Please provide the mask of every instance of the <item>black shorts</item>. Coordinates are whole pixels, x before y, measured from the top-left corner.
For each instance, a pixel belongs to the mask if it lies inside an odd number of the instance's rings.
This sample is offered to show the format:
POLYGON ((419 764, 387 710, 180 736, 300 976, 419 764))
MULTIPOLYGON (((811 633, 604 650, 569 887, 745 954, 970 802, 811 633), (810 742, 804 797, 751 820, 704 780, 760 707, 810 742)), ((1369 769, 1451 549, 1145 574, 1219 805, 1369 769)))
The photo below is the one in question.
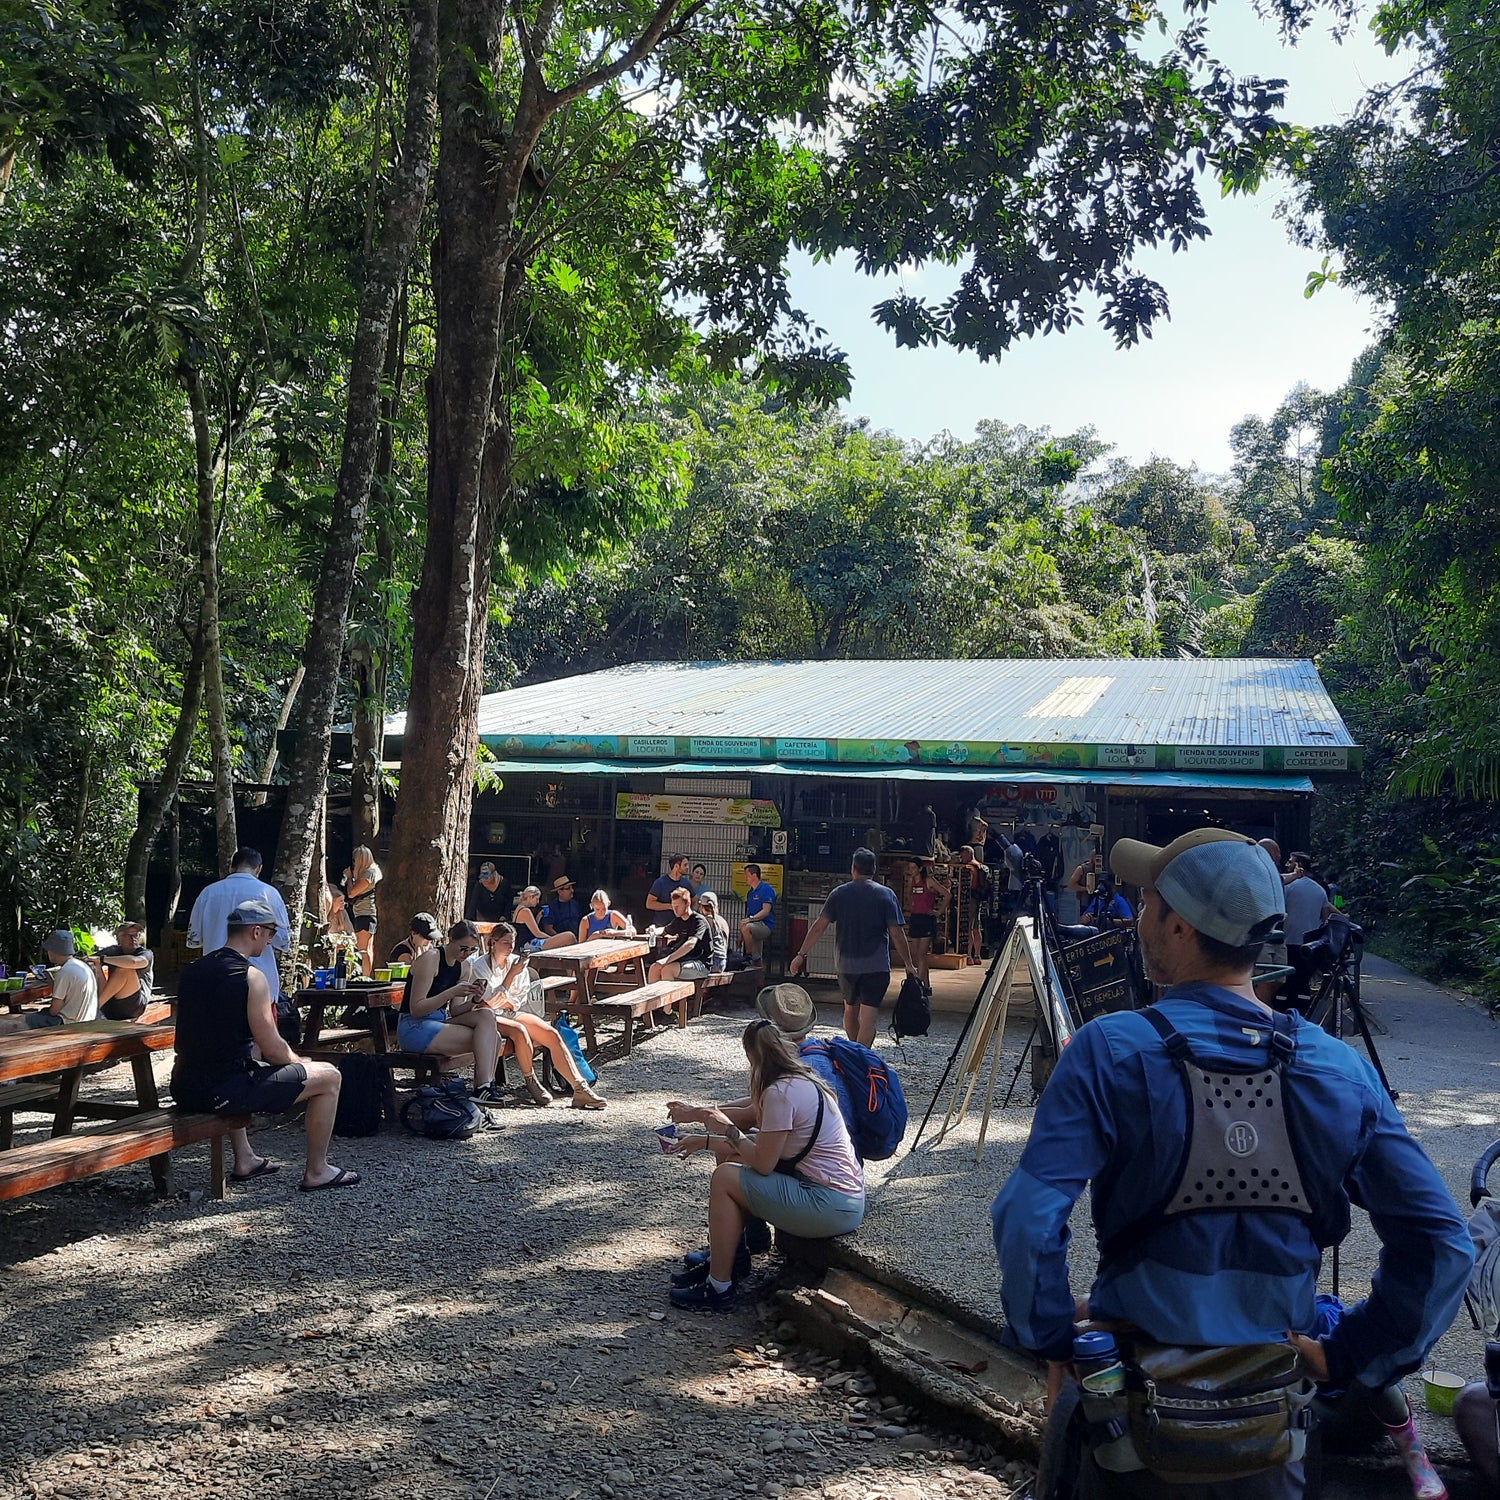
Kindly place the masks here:
POLYGON ((838 981, 845 1005, 868 1006, 878 1008, 884 1003, 891 979, 891 972, 887 971, 838 976, 838 981))
POLYGON ((352 919, 355 932, 368 932, 372 934, 377 930, 377 918, 373 915, 366 916, 356 915, 352 919))
POLYGON ((107 1019, 117 1021, 133 1021, 143 1013, 147 1003, 147 998, 143 991, 137 990, 134 994, 126 996, 118 996, 105 1003, 101 1010, 101 1015, 107 1019))
POLYGON ((291 1108, 300 1095, 307 1081, 307 1068, 302 1062, 276 1065, 248 1059, 240 1068, 206 1087, 173 1078, 171 1089, 175 1101, 182 1109, 224 1114, 281 1113, 291 1108))
POLYGON ((924 914, 914 913, 909 917, 907 925, 909 938, 916 939, 933 939, 936 935, 936 919, 934 914, 924 914))

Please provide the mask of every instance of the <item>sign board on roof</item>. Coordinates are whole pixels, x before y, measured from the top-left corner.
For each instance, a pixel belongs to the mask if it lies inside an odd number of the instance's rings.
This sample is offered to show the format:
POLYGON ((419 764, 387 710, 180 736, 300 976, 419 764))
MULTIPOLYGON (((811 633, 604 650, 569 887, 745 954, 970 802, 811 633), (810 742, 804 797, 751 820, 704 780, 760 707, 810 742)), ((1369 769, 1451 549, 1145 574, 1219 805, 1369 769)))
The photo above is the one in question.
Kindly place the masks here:
POLYGON ((656 821, 687 824, 720 825, 742 825, 775 828, 780 826, 779 813, 774 802, 764 799, 737 799, 688 794, 620 792, 617 796, 616 816, 624 821, 656 821))

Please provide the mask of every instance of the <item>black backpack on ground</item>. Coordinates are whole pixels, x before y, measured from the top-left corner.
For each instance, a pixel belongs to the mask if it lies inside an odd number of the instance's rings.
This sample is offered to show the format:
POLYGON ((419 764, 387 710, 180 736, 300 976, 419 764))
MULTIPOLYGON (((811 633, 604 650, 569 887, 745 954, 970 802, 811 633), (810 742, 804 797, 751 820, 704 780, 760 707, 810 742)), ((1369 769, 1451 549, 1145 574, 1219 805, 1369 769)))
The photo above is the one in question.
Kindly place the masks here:
POLYGON ((378 1131, 382 1121, 387 1068, 368 1053, 351 1053, 338 1058, 337 1063, 342 1079, 333 1133, 340 1136, 355 1137, 372 1135, 378 1131))
POLYGON ((916 976, 908 975, 904 980, 895 1003, 890 1028, 898 1044, 905 1036, 924 1036, 928 1034, 931 1022, 930 991, 916 976))

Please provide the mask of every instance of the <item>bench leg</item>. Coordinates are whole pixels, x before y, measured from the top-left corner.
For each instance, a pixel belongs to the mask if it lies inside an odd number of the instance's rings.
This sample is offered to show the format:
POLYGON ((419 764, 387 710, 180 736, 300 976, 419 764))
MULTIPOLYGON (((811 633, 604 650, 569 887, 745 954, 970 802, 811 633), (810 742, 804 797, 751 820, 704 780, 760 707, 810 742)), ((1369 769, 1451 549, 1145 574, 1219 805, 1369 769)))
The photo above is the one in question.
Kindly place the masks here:
MULTIPOLYGON (((628 1058, 631 1054, 633 1044, 636 1022, 634 1017, 627 1012, 625 1019, 624 1036, 624 1055, 628 1058)), ((592 1035, 590 1041, 592 1047, 592 1035)))
POLYGON ((62 1073, 53 1127, 51 1133, 54 1138, 67 1135, 72 1132, 82 1073, 81 1067, 62 1073))
POLYGON ((686 1028, 689 1022, 689 1009, 690 999, 683 999, 677 1003, 677 1024, 679 1029, 686 1028))
POLYGON ((224 1134, 215 1134, 210 1140, 210 1159, 211 1173, 210 1188, 212 1196, 215 1200, 222 1200, 226 1197, 225 1138, 224 1134))
POLYGON ((0 1152, 11 1149, 13 1142, 14 1109, 7 1109, 0 1112, 0 1152))

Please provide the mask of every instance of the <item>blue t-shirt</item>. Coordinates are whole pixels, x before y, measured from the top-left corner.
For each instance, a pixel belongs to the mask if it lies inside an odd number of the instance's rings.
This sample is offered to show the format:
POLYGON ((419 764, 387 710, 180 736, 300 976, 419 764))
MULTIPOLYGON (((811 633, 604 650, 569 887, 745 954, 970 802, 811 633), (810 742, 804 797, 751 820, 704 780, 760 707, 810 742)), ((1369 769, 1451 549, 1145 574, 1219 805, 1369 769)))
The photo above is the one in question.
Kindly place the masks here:
POLYGON ((1116 892, 1106 904, 1101 893, 1096 893, 1085 906, 1080 917, 1080 923, 1103 926, 1107 920, 1132 920, 1135 914, 1128 900, 1116 892))
POLYGON ((576 935, 583 920, 581 904, 576 897, 567 901, 555 901, 543 907, 541 915, 542 926, 550 925, 559 933, 565 932, 576 935))
MULTIPOLYGON (((1321 1252, 1347 1233, 1350 1202, 1367 1210, 1382 1248, 1370 1296, 1351 1310, 1324 1343, 1333 1380, 1380 1389, 1417 1367, 1460 1307, 1474 1254, 1465 1223, 1440 1175, 1411 1136, 1368 1062, 1322 1029, 1297 1020, 1294 1057, 1282 1072, 1286 1112, 1313 1216, 1273 1211, 1186 1213, 1167 1219, 1139 1244, 1102 1260, 1088 1297, 1092 1317, 1130 1321, 1158 1340, 1204 1346, 1281 1341, 1287 1329, 1306 1332, 1313 1327, 1321 1252)), ((1036 1109, 1029 1143, 993 1204, 992 1215, 1008 1332, 1019 1344, 1056 1360, 1070 1357, 1075 1300, 1068 1276, 1069 1221, 1073 1205, 1088 1185, 1097 1239, 1107 1243, 1141 1219, 1176 1184, 1188 1124, 1183 1076, 1145 1016, 1121 1012, 1082 1026, 1065 1049, 1036 1109)), ((1204 1065, 1266 1066, 1271 1028, 1268 1012, 1242 997, 1207 984, 1185 984, 1170 989, 1157 1006, 1204 1065)))
POLYGON ((673 890, 680 888, 688 890, 691 894, 693 888, 691 882, 686 877, 675 879, 664 873, 654 881, 650 888, 649 894, 664 903, 670 903, 673 890))
POLYGON ((774 889, 763 880, 747 891, 745 910, 746 920, 763 922, 769 930, 774 928, 774 903, 776 899, 774 889))
POLYGON ((838 973, 846 975, 890 971, 889 926, 905 926, 905 920, 893 891, 875 880, 849 880, 835 888, 824 902, 823 913, 835 927, 838 973))

